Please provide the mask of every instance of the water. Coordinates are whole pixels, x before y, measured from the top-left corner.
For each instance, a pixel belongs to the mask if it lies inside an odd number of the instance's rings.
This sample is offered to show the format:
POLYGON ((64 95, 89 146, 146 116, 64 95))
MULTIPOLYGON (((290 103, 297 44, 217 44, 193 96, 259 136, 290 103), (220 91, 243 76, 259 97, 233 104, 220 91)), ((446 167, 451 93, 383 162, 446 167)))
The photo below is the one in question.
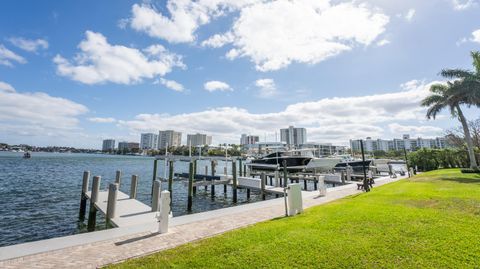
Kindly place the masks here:
MULTIPOLYGON (((39 153, 34 152, 31 159, 22 159, 23 153, 0 152, 0 246, 9 245, 74 234, 86 231, 85 223, 78 223, 78 213, 83 171, 87 170, 91 171, 91 176, 98 175, 102 177, 101 184, 101 189, 105 190, 110 182, 114 182, 116 170, 121 170, 123 174, 120 190, 128 194, 130 190, 130 180, 132 173, 139 176, 137 199, 146 204, 150 204, 150 196, 153 173, 153 158, 149 157, 103 155, 91 154, 39 153)), ((203 187, 198 187, 197 193, 193 200, 192 212, 186 212, 187 198, 186 188, 183 181, 174 181, 172 210, 174 216, 205 211, 232 206, 232 191, 229 186, 226 197, 223 192, 223 186, 217 186, 215 199, 210 199, 210 191, 205 192, 203 187)), ((260 197, 258 192, 252 191, 250 201, 246 200, 246 190, 238 190, 238 204, 259 201, 260 197)), ((188 162, 175 162, 175 172, 188 172, 188 162)), ((198 173, 204 173, 206 164, 210 167, 210 161, 198 161, 198 173)), ((165 171, 163 161, 159 161, 157 175, 163 177, 165 171)), ((97 217, 97 228, 104 228, 104 220, 100 213, 97 217)), ((225 162, 219 161, 217 167, 217 173, 223 173, 225 162)), ((167 189, 167 182, 162 183, 162 189, 167 189)), ((267 200, 275 197, 272 195, 267 195, 267 200)), ((230 174, 231 163, 228 167, 230 174)))

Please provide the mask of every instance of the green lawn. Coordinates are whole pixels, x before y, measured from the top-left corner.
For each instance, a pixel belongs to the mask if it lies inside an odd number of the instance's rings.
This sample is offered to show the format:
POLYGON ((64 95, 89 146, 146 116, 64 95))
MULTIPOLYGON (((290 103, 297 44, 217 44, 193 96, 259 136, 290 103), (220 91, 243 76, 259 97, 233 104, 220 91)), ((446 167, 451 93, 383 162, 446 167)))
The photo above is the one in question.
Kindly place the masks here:
POLYGON ((445 268, 480 268, 480 174, 461 174, 456 168, 431 172, 374 189, 370 192, 345 198, 328 204, 308 209, 305 213, 294 217, 272 220, 148 256, 112 266, 112 268, 299 268, 445 268))

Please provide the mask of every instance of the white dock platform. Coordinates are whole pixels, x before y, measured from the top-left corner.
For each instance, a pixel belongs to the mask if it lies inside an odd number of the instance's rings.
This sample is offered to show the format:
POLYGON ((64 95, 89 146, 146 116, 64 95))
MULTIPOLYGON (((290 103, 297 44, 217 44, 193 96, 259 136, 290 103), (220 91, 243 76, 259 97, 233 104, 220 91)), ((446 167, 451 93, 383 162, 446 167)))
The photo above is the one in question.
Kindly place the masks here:
MULTIPOLYGON (((152 212, 150 207, 139 201, 135 199, 130 199, 128 195, 118 190, 116 208, 116 217, 111 220, 112 224, 117 227, 124 227, 147 223, 151 223, 157 221, 156 216, 156 212, 152 212)), ((97 203, 95 203, 95 207, 105 215, 106 215, 107 208, 108 192, 106 191, 100 191, 99 194, 97 203)), ((91 197, 91 193, 90 191, 86 193, 89 200, 91 197)))

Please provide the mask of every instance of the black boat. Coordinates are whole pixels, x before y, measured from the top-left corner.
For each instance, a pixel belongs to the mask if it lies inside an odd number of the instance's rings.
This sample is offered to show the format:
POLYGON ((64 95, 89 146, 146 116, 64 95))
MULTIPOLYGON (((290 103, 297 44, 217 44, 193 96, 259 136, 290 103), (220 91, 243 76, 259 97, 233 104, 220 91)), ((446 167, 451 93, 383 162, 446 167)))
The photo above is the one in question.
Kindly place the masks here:
POLYGON ((29 152, 25 152, 23 156, 24 159, 27 159, 31 158, 31 154, 29 152))
POLYGON ((365 160, 364 162, 361 160, 351 160, 347 161, 343 161, 337 164, 334 169, 336 169, 340 170, 344 169, 348 166, 352 167, 354 173, 357 172, 363 172, 363 165, 365 165, 365 167, 368 171, 370 165, 372 161, 370 160, 365 160))
POLYGON ((284 168, 284 160, 286 163, 286 167, 289 172, 299 172, 304 170, 312 158, 308 156, 302 156, 301 151, 278 151, 253 160, 247 165, 253 170, 264 171, 274 171, 278 169, 283 170, 284 168))

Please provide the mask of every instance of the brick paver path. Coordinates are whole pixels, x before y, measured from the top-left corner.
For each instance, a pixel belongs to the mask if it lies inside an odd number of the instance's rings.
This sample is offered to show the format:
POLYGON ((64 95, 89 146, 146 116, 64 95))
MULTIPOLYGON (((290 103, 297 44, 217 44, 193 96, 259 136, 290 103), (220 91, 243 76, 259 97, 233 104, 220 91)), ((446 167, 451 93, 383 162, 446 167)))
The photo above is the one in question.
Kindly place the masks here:
MULTIPOLYGON (((235 229, 279 217, 284 216, 285 210, 284 205, 277 205, 258 210, 254 210, 191 223, 177 226, 170 228, 168 234, 158 234, 147 232, 95 243, 72 247, 13 259, 4 261, 0 261, 0 268, 95 268, 132 258, 146 255, 163 250, 175 247, 186 243, 220 234, 235 229)), ((355 186, 351 186, 350 188, 329 192, 326 197, 308 197, 304 198, 304 208, 326 203, 353 194, 359 193, 355 186)), ((377 182, 376 186, 386 184, 400 179, 387 179, 377 182)))

